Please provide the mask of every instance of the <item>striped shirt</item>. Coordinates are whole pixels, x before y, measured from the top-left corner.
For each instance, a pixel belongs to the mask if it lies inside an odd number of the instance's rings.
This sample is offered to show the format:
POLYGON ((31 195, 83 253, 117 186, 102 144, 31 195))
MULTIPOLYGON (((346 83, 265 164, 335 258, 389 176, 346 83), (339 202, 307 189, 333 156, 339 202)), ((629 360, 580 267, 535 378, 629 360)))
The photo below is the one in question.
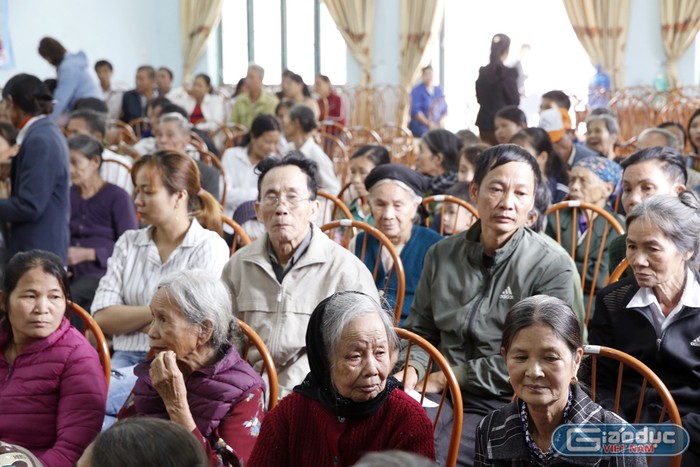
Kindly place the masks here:
POLYGON ((103 163, 100 168, 100 175, 105 181, 113 184, 125 190, 130 196, 133 191, 133 183, 132 183, 130 170, 116 163, 108 162, 116 160, 125 164, 129 167, 131 167, 134 160, 129 157, 118 154, 108 149, 105 149, 102 154, 103 163))
MULTIPOLYGON (((194 218, 183 240, 163 264, 151 234, 152 226, 143 229, 126 231, 120 237, 108 262, 107 274, 101 279, 91 309, 93 314, 107 307, 116 305, 137 306, 148 306, 158 284, 162 279, 171 273, 194 268, 206 269, 218 278, 229 257, 229 250, 224 240, 214 232, 203 228, 194 218)), ((150 346, 148 335, 142 331, 126 334, 113 336, 113 346, 115 351, 148 351, 150 346)))

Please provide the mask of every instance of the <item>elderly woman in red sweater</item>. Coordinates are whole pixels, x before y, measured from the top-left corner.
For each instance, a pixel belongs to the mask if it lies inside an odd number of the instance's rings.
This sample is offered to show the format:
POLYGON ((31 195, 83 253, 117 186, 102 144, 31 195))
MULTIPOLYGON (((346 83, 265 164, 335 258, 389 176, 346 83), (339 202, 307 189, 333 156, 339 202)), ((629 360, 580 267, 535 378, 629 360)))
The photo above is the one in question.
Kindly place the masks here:
POLYGON ((325 465, 350 466, 357 462, 367 451, 401 450, 412 452, 434 460, 435 456, 431 422, 420 405, 399 388, 400 384, 391 374, 398 355, 398 338, 393 328, 391 315, 372 298, 360 292, 338 292, 322 301, 311 314, 306 336, 307 351, 311 370, 302 384, 296 387, 264 420, 259 437, 247 466, 296 466, 325 465))

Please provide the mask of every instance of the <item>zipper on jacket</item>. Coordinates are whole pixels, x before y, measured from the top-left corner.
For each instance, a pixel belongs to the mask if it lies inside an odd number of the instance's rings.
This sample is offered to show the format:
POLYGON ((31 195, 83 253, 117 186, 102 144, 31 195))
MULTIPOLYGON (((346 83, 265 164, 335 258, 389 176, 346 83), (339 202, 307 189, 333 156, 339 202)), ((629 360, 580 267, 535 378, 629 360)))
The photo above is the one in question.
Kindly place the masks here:
POLYGON ((482 290, 481 295, 473 307, 467 323, 467 332, 471 332, 473 327, 477 311, 482 303, 486 294, 486 291, 490 288, 490 284, 492 277, 487 270, 482 267, 482 271, 486 280, 484 282, 484 287, 482 290))
POLYGON ((275 315, 275 323, 273 331, 270 339, 269 348, 270 352, 274 355, 278 352, 277 344, 279 339, 279 334, 281 331, 281 327, 280 322, 282 318, 283 310, 283 303, 284 287, 283 283, 280 284, 277 296, 277 307, 275 315))

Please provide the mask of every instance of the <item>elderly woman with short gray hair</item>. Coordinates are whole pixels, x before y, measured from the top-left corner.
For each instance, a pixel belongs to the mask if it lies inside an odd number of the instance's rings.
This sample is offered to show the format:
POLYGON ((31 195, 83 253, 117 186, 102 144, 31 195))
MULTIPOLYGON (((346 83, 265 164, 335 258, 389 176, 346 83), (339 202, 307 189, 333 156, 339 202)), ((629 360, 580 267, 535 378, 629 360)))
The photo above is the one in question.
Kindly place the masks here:
POLYGON ((71 299, 85 309, 90 309, 100 280, 107 273, 107 261, 111 257, 116 242, 124 231, 138 228, 133 202, 129 194, 120 187, 105 181, 100 174, 103 146, 101 142, 91 136, 79 134, 69 139, 68 144, 70 156, 70 175, 71 179, 70 196, 71 211, 70 220, 70 244, 67 254, 67 265, 71 273, 70 280, 71 299))
POLYGON ((272 411, 263 423, 260 436, 247 466, 352 466, 364 453, 394 449, 412 452, 434 460, 435 456, 431 423, 421 405, 400 389, 400 384, 391 374, 398 355, 399 341, 392 325, 391 315, 369 296, 360 292, 338 292, 322 301, 312 313, 306 333, 307 350, 311 371, 303 382, 272 411))
POLYGON ((620 135, 620 131, 618 122, 612 114, 604 113, 597 113, 588 117, 586 121, 587 132, 586 139, 586 146, 602 155, 610 160, 614 160, 616 156, 615 151, 615 146, 619 139, 620 135))
MULTIPOLYGON (((589 343, 611 347, 624 351, 648 365, 661 379, 669 389, 683 419, 683 426, 690 432, 690 447, 683 455, 683 465, 700 465, 700 416, 698 409, 700 394, 700 288, 698 269, 700 262, 700 203, 694 192, 684 191, 679 196, 661 195, 649 197, 634 207, 627 217, 626 256, 634 276, 623 279, 602 290, 597 296, 596 311, 589 325, 589 343)), ((622 407, 626 414, 634 414, 642 379, 626 374, 623 382, 622 407)), ((599 366, 598 387, 603 395, 614 391, 615 387, 605 387, 606 380, 611 386, 615 380, 616 368, 599 366)), ((654 422, 658 420, 658 413, 650 413, 647 421, 654 422)))
POLYGON ((146 416, 168 419, 183 426, 197 437, 205 448, 213 465, 238 465, 246 462, 256 440, 264 413, 264 382, 248 363, 241 358, 236 349, 237 340, 240 330, 236 319, 231 313, 231 300, 228 290, 220 280, 206 271, 196 269, 177 273, 166 278, 159 284, 150 304, 153 320, 148 334, 155 357, 137 366, 133 372, 139 379, 119 415, 120 420, 131 416, 146 416))

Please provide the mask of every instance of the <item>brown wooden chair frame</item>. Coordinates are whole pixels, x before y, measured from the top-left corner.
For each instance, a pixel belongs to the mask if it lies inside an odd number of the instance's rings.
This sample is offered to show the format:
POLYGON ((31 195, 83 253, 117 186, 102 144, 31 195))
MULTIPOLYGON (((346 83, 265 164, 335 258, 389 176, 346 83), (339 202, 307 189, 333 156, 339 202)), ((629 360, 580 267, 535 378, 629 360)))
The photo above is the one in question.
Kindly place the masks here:
MULTIPOLYGON (((430 212, 430 206, 432 202, 441 203, 440 212, 441 218, 439 234, 444 235, 444 219, 446 204, 451 203, 456 204, 468 210, 473 215, 475 219, 479 218, 478 212, 475 207, 471 205, 466 201, 460 198, 450 195, 446 195, 434 195, 423 198, 422 205, 430 212)), ((430 228, 430 217, 425 220, 425 226, 430 228)), ((455 225, 459 216, 455 216, 455 225)))
POLYGON ((102 365, 107 384, 107 388, 109 388, 111 373, 111 360, 109 346, 106 337, 99 326, 91 315, 83 308, 79 305, 71 301, 67 301, 66 316, 69 320, 71 315, 76 314, 85 324, 85 328, 82 335, 86 335, 88 330, 92 333, 95 338, 97 345, 96 349, 102 365))
POLYGON ((344 202, 340 198, 322 190, 317 191, 317 197, 323 198, 332 202, 333 204, 333 209, 331 212, 331 220, 336 220, 339 212, 347 219, 353 219, 352 213, 344 202))
POLYGON ((146 117, 139 117, 128 122, 128 124, 132 129, 137 139, 141 140, 144 130, 152 128, 149 119, 146 117))
MULTIPOLYGON (((566 209, 573 209, 572 215, 573 223, 570 255, 575 261, 577 245, 576 237, 578 233, 578 210, 585 210, 591 211, 604 218, 616 231, 620 235, 624 234, 624 229, 615 217, 610 213, 592 204, 575 200, 570 200, 557 203, 551 206, 547 211, 547 215, 555 213, 555 226, 557 234, 555 239, 561 246, 561 228, 559 211, 566 209)), ((581 275, 581 286, 583 291, 585 291, 587 266, 589 258, 592 235, 587 235, 585 252, 583 260, 584 269, 581 275)), ((602 260, 608 232, 607 227, 603 233, 600 250, 595 265, 595 270, 592 283, 596 285, 600 269, 600 264, 602 260)), ((593 300, 595 294, 591 293, 586 306, 586 314, 585 321, 587 326, 590 317, 593 300)), ((590 224, 590 215, 587 216, 590 224)))
POLYGON ((222 224, 227 225, 234 230, 234 236, 230 252, 231 257, 237 251, 239 242, 240 242, 241 246, 246 246, 253 242, 252 241, 240 224, 228 217, 222 214, 222 224))
POLYGON ((116 164, 124 168, 130 173, 131 173, 131 167, 123 162, 119 160, 113 159, 105 159, 103 160, 102 160, 101 164, 116 164))
POLYGON ((377 228, 365 223, 351 219, 340 219, 325 224, 321 227, 321 231, 325 232, 332 238, 332 231, 339 228, 348 228, 347 232, 344 236, 342 245, 347 249, 351 238, 357 230, 361 230, 365 232, 359 257, 363 262, 367 247, 367 240, 370 235, 374 236, 380 243, 379 251, 377 253, 377 259, 374 266, 370 271, 374 280, 376 281, 381 261, 382 248, 387 248, 393 260, 393 267, 387 273, 385 292, 389 284, 393 274, 397 273, 397 288, 396 299, 394 309, 394 323, 397 327, 400 320, 405 296, 406 286, 405 271, 399 254, 394 246, 388 238, 377 228))
MULTIPOLYGON (((664 405, 658 423, 663 423, 666 413, 671 423, 682 426, 682 420, 676 404, 670 392, 661 379, 645 364, 636 358, 622 351, 603 346, 591 345, 586 345, 583 352, 590 357, 591 361, 591 398, 595 403, 596 397, 596 389, 597 361, 599 357, 610 358, 619 362, 615 391, 614 412, 619 412, 624 369, 625 365, 641 375, 643 379, 640 390, 640 395, 637 405, 634 420, 627 420, 631 423, 636 423, 640 420, 648 383, 655 389, 664 405)), ((670 467, 680 467, 682 455, 678 454, 670 459, 670 467)), ((648 464, 652 458, 647 458, 648 464)))
MULTIPOLYGON (((400 339, 408 340, 405 361, 409 361, 412 346, 416 345, 428 354, 428 364, 426 368, 430 369, 435 364, 446 375, 446 390, 443 391, 433 424, 433 432, 434 434, 447 394, 447 390, 450 390, 453 409, 453 423, 448 452, 445 464, 446 467, 452 467, 456 466, 461 437, 463 420, 463 404, 461 390, 457 379, 449 363, 436 347, 422 337, 408 330, 396 327, 395 329, 400 339)), ((427 373, 422 383, 420 403, 422 404, 427 393, 427 373)), ((402 384, 406 383, 407 372, 404 372, 402 384)))
POLYGON ((606 286, 613 283, 617 282, 625 271, 629 266, 628 259, 624 258, 613 271, 607 281, 606 286))
POLYGON ((207 150, 203 150, 205 151, 200 151, 200 157, 203 162, 208 165, 217 168, 223 181, 223 186, 220 200, 219 200, 222 206, 225 204, 227 189, 225 170, 219 159, 212 153, 207 150))
POLYGON ((113 126, 119 128, 119 143, 123 142, 130 145, 134 145, 138 140, 138 139, 132 127, 126 123, 120 120, 113 120, 107 123, 107 128, 113 126))
POLYGON ((272 356, 264 342, 254 330, 242 320, 238 319, 238 323, 246 339, 241 355, 242 358, 247 361, 250 348, 254 345, 258 351, 262 360, 262 364, 261 375, 266 372, 268 377, 268 402, 267 411, 271 410, 277 405, 279 392, 277 371, 272 356))

